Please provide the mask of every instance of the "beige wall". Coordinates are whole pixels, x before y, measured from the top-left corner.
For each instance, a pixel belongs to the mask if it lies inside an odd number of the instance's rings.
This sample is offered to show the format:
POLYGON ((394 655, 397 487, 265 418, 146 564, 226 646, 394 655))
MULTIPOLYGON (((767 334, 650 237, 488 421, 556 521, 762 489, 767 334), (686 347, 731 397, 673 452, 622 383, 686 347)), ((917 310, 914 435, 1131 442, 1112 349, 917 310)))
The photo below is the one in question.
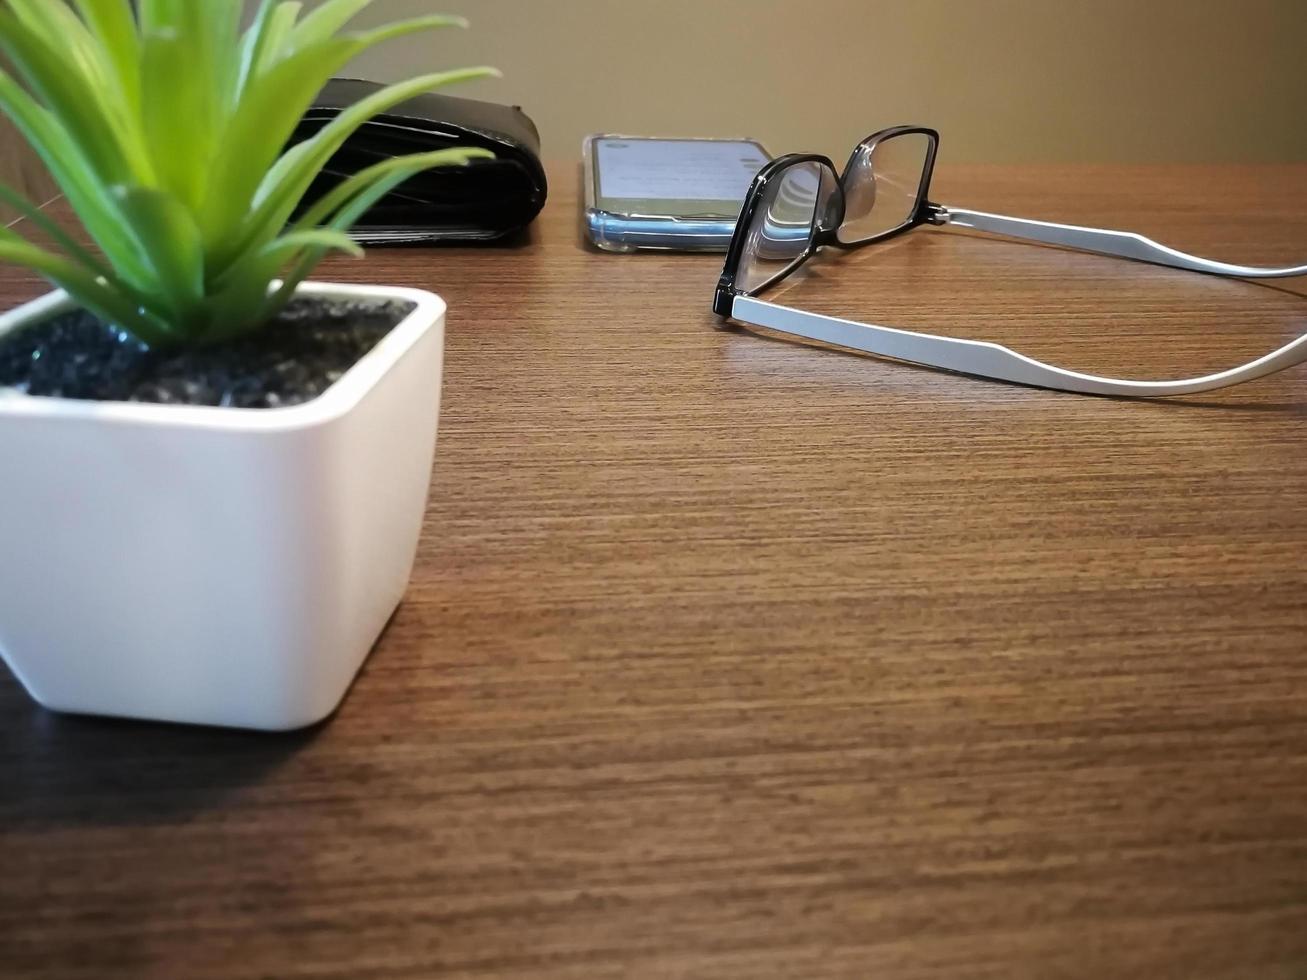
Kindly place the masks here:
POLYGON ((756 134, 775 151, 816 150, 843 156, 853 142, 874 129, 906 121, 941 129, 943 160, 1235 161, 1307 160, 1307 0, 380 0, 364 21, 432 11, 462 13, 472 21, 471 31, 401 41, 359 63, 356 72, 387 80, 425 68, 494 63, 507 77, 464 87, 461 94, 521 103, 540 125, 550 159, 574 159, 584 133, 601 130, 667 135, 756 134))
MULTIPOLYGON (((943 133, 942 160, 1235 161, 1307 160, 1307 0, 380 0, 359 22, 434 11, 463 13, 473 21, 472 30, 404 39, 359 61, 354 72, 384 80, 434 68, 489 62, 504 70, 505 79, 464 86, 461 94, 522 103, 542 127, 547 159, 576 159, 583 134, 599 130, 668 135, 757 135, 775 151, 816 150, 842 158, 852 143, 874 129, 906 121, 934 125, 943 133)), ((11 129, 0 121, 0 176, 40 199, 50 187, 11 129)))

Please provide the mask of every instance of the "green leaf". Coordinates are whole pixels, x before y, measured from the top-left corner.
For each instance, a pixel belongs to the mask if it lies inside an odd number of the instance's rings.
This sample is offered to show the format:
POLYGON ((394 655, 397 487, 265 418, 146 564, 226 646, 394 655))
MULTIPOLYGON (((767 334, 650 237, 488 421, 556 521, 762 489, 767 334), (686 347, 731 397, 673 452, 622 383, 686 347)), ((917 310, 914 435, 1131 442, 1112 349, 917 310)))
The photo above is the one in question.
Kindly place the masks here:
POLYGON ((217 135, 215 121, 218 111, 213 90, 201 66, 196 66, 197 56, 192 38, 173 30, 147 32, 142 40, 141 74, 144 91, 149 94, 141 108, 142 131, 158 186, 175 195, 193 209, 198 208, 206 193, 209 164, 215 152, 217 135))
POLYGON ((356 44, 358 53, 385 42, 399 37, 419 32, 450 27, 465 27, 467 23, 463 18, 444 15, 428 15, 377 27, 365 32, 343 35, 356 44))
POLYGON ((190 211, 177 199, 161 191, 139 187, 116 187, 114 191, 127 221, 133 228, 139 241, 150 243, 145 255, 153 267, 159 297, 176 316, 190 316, 204 295, 204 267, 199 235, 190 211))
POLYGON ((374 1, 372 0, 325 0, 296 26, 290 39, 291 48, 301 48, 325 40, 340 31, 355 16, 374 1))
POLYGON ((266 292, 269 284, 283 265, 295 257, 297 253, 309 248, 320 248, 324 250, 339 250, 355 257, 363 257, 363 249, 344 232, 323 228, 292 230, 276 238, 259 249, 246 254, 239 264, 217 279, 214 291, 221 292, 236 283, 256 278, 262 279, 262 289, 266 292))
MULTIPOLYGON (((320 88, 347 63, 370 47, 396 37, 447 25, 449 18, 427 17, 403 21, 354 37, 330 39, 292 53, 249 84, 209 170, 208 197, 199 220, 209 257, 217 267, 225 267, 232 254, 217 244, 233 235, 247 212, 242 203, 251 199, 258 203, 257 191, 320 88)), ((493 70, 475 70, 440 82, 476 77, 493 70)))
MULTIPOLYGON (((490 152, 476 148, 455 148, 395 158, 372 166, 344 181, 313 206, 294 227, 298 229, 315 224, 330 217, 329 229, 341 232, 347 231, 378 201, 418 173, 442 165, 465 165, 473 159, 494 157, 490 152)), ((284 277, 282 285, 270 298, 263 313, 263 319, 275 316, 325 255, 322 249, 309 249, 284 277)))
POLYGON ((296 253, 308 248, 317 248, 340 251, 358 259, 364 256, 364 250, 346 234, 342 232, 319 228, 294 231, 284 234, 263 247, 256 255, 259 261, 282 263, 295 257, 296 253))
POLYGON ((75 59, 60 59, 57 48, 6 10, 0 7, 0 48, 6 53, 37 96, 65 123, 67 134, 83 149, 85 158, 95 172, 115 182, 147 181, 150 177, 148 163, 131 143, 121 141, 110 117, 103 112, 102 93, 95 76, 84 72, 86 65, 75 59))
POLYGON ((325 229, 311 229, 286 233, 244 259, 240 267, 232 270, 227 284, 219 287, 212 298, 215 311, 212 329, 203 337, 206 342, 221 342, 252 331, 264 323, 281 308, 269 302, 272 283, 280 269, 306 249, 339 250, 360 258, 363 250, 345 234, 325 229))
POLYGON ((196 0, 190 22, 195 33, 195 46, 204 58, 204 63, 210 68, 209 81, 212 92, 212 101, 215 106, 225 106, 226 97, 234 82, 238 65, 237 42, 242 4, 223 0, 196 0))
POLYGON ((260 57, 255 69, 256 74, 262 74, 284 58, 286 46, 302 6, 300 0, 284 0, 276 5, 267 27, 264 40, 261 46, 260 57))
MULTIPOLYGON (((327 0, 307 16, 295 29, 290 39, 291 49, 298 49, 327 39, 343 29, 359 12, 374 0, 327 0)), ((428 15, 417 19, 424 23, 420 30, 448 27, 468 28, 468 22, 464 17, 448 15, 428 15)), ((391 26, 416 23, 411 20, 391 26)), ((374 34, 385 27, 367 33, 374 34)), ((367 35, 355 35, 361 39, 367 35)))
POLYGON ((197 0, 137 0, 138 17, 141 33, 173 29, 185 15, 185 6, 197 0))
POLYGON ((0 259, 21 264, 41 274, 55 285, 64 289, 81 305, 106 321, 128 330, 145 343, 151 344, 168 340, 167 329, 156 319, 133 304, 125 294, 108 286, 68 259, 51 253, 28 242, 7 229, 0 229, 0 259))
POLYGON ((369 0, 257 0, 249 28, 240 34, 241 0, 97 0, 0 0, 0 53, 16 68, 16 78, 0 69, 0 105, 53 175, 95 245, 88 248, 14 191, 0 184, 0 202, 14 206, 50 245, 43 248, 0 228, 0 259, 23 263, 70 291, 83 305, 155 345, 205 342, 255 329, 329 250, 360 251, 345 232, 374 202, 423 168, 472 159, 478 151, 450 150, 384 162, 344 182, 287 229, 288 217, 328 160, 360 125, 399 102, 440 85, 495 74, 491 68, 435 73, 385 88, 342 112, 310 139, 287 148, 295 127, 323 84, 362 51, 393 38, 440 27, 465 26, 461 18, 431 15, 343 34, 369 0))
POLYGON ((99 109, 111 131, 119 131, 130 124, 132 117, 131 106, 116 70, 115 62, 103 44, 88 29, 86 25, 65 3, 46 0, 6 0, 30 35, 25 42, 22 37, 7 39, 14 44, 33 43, 44 47, 56 61, 61 62, 61 74, 68 76, 66 80, 99 109))
POLYGON ((368 96, 344 110, 313 137, 292 148, 275 164, 260 185, 253 210, 245 221, 243 229, 206 241, 207 253, 214 268, 225 268, 237 254, 271 238, 284 225, 316 175, 330 158, 361 125, 376 115, 423 92, 459 81, 499 75, 493 68, 471 68, 427 75, 388 86, 368 96))
POLYGON ((113 83, 112 74, 102 60, 102 52, 82 22, 66 4, 59 2, 52 3, 47 0, 6 0, 20 22, 36 37, 60 51, 70 70, 81 74, 87 81, 100 85, 113 83))
POLYGON ((89 273, 110 280, 116 278, 111 269, 96 256, 79 244, 70 236, 39 207, 3 183, 0 183, 0 202, 7 204, 40 229, 62 248, 69 258, 80 265, 89 273))
MULTIPOLYGON (((473 159, 494 159, 494 153, 478 148, 451 148, 422 154, 411 154, 382 161, 356 173, 337 185, 306 211, 294 227, 298 229, 314 227, 332 219, 344 206, 363 198, 367 200, 359 216, 392 189, 424 171, 443 166, 465 165, 473 159), (382 180, 398 174, 398 181, 383 185, 382 180)), ((333 221, 331 227, 341 227, 333 221)))
POLYGON ((128 108, 134 113, 140 108, 139 45, 135 20, 129 7, 120 0, 73 0, 92 34, 98 39, 112 69, 112 75, 128 108))
POLYGON ((41 0, 6 0, 7 4, 24 25, 47 42, 65 45, 65 54, 72 55, 75 60, 81 60, 88 37, 81 22, 65 4, 45 2, 41 0))
POLYGON ((81 219, 85 228, 119 274, 131 284, 144 289, 150 275, 140 257, 141 247, 123 226, 123 219, 105 184, 99 181, 92 166, 81 149, 68 135, 61 121, 39 105, 4 72, 0 71, 0 105, 37 153, 81 219))
POLYGON ((276 0, 261 0, 250 25, 241 38, 237 53, 237 70, 229 101, 233 105, 237 103, 255 74, 268 38, 271 20, 276 8, 276 0))
POLYGON ((239 68, 239 52, 237 41, 242 3, 229 0, 187 0, 179 8, 170 26, 159 33, 176 37, 189 59, 187 91, 200 118, 200 128, 211 147, 231 107, 230 96, 239 68))
POLYGON ((261 180, 277 158, 318 91, 352 56, 349 44, 338 39, 298 53, 275 65, 248 85, 205 169, 205 198, 197 207, 206 240, 210 244, 230 234, 248 211, 261 180))

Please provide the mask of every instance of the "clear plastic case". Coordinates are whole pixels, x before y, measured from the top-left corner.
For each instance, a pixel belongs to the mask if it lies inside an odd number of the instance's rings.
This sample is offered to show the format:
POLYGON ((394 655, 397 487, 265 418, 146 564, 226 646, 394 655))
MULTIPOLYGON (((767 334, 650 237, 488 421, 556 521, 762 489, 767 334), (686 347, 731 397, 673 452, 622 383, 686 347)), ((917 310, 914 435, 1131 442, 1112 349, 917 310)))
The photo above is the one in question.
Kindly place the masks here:
MULTIPOLYGON (((630 210, 610 210, 599 207, 601 197, 596 153, 598 140, 615 140, 734 144, 747 143, 758 149, 761 158, 760 167, 771 157, 758 140, 747 137, 719 138, 657 138, 605 133, 586 136, 582 145, 585 223, 590 240, 602 250, 619 253, 628 253, 644 249, 655 249, 700 252, 726 252, 739 214, 706 216, 687 213, 652 213, 652 209, 630 210)), ((741 206, 748 186, 746 181, 739 189, 741 206)))

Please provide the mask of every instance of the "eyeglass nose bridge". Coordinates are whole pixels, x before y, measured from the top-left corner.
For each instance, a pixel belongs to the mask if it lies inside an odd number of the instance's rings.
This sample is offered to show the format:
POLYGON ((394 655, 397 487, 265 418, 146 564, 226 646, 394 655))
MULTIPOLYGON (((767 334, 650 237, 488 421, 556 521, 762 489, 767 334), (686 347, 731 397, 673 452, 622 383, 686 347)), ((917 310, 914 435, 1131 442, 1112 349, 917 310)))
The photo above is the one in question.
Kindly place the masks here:
POLYGON ((878 140, 874 137, 860 144, 855 149, 840 181, 840 187, 844 194, 848 206, 856 212, 867 213, 875 206, 878 186, 877 177, 872 161, 872 157, 878 140))
POLYGON ((816 213, 814 218, 815 238, 814 245, 827 243, 834 240, 839 228, 843 223, 846 211, 846 200, 845 193, 838 175, 832 167, 823 166, 816 213))

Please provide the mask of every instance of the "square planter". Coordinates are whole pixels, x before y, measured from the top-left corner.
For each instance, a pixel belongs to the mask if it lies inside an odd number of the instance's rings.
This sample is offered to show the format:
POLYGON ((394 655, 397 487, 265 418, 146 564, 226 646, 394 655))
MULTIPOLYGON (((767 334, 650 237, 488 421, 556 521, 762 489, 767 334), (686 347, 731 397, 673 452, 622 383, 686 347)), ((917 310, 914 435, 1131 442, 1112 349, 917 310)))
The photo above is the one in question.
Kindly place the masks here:
MULTIPOLYGON (((436 438, 443 351, 444 302, 430 293, 410 289, 304 284, 299 293, 326 297, 393 299, 416 304, 407 317, 320 396, 304 404, 272 410, 79 401, 0 393, 0 654, 34 698, 52 710, 269 730, 293 729, 320 721, 338 705, 407 587, 426 504, 436 438)), ((0 334, 72 307, 58 291, 0 317, 0 334)))

